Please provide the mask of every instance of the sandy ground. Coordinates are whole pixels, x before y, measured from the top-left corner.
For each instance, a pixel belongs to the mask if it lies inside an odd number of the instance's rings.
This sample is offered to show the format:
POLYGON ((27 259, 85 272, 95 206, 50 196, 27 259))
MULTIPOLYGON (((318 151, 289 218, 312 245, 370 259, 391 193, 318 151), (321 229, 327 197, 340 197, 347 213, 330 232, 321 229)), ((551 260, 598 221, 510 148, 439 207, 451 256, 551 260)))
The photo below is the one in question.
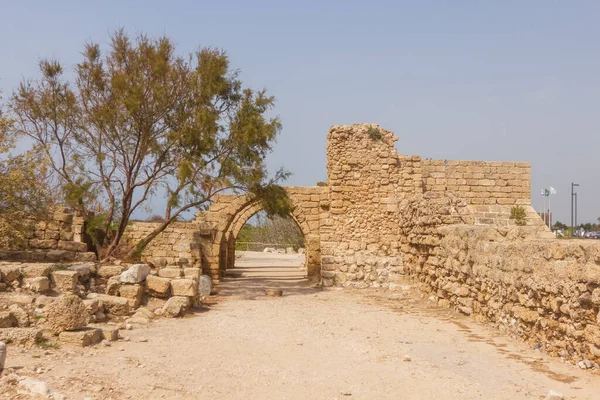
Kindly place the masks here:
POLYGON ((72 399, 453 399, 544 399, 549 390, 561 391, 567 399, 600 399, 600 377, 544 355, 522 343, 513 341, 493 330, 447 310, 434 307, 419 293, 406 286, 393 293, 341 290, 318 290, 309 288, 301 268, 302 256, 245 253, 218 288, 219 294, 210 298, 206 308, 184 319, 170 320, 164 319, 123 332, 131 340, 115 342, 111 347, 96 346, 84 349, 9 349, 6 374, 16 368, 46 382, 54 389, 72 399), (264 288, 282 287, 284 295, 278 298, 264 296, 264 288))

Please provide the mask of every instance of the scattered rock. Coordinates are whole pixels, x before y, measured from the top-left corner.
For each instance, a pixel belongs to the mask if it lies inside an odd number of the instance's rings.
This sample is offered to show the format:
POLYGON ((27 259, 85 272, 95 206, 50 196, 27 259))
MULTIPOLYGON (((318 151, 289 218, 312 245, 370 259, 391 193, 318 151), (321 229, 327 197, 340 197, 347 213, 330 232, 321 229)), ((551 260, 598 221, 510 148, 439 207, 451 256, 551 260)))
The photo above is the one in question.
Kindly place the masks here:
POLYGON ((180 296, 174 296, 169 298, 161 310, 160 314, 166 317, 178 317, 182 316, 188 310, 190 306, 190 300, 188 297, 180 296))
POLYGON ((282 296, 283 292, 283 290, 279 289, 267 289, 266 288, 265 293, 267 296, 278 297, 282 296))
POLYGON ((170 296, 171 280, 167 278, 163 278, 152 275, 149 275, 146 279, 146 286, 149 295, 158 297, 162 298, 170 296))
POLYGON ((126 298, 129 300, 130 309, 137 309, 141 304, 143 298, 144 290, 144 286, 137 284, 125 284, 120 286, 119 292, 121 297, 126 298))
POLYGON ((52 272, 52 280, 54 288, 57 292, 62 293, 75 292, 77 287, 78 277, 78 272, 74 271, 61 270, 52 272))
POLYGON ((86 297, 91 298, 95 298, 99 299, 102 303, 106 311, 110 314, 116 316, 124 316, 129 314, 129 303, 128 299, 120 297, 102 294, 91 293, 86 297))
POLYGON ((0 342, 0 373, 4 368, 7 352, 6 351, 6 345, 4 342, 0 342))
POLYGON ((411 356, 407 355, 406 354, 403 358, 403 361, 406 362, 410 362, 412 360, 411 356))
POLYGON ((202 296, 206 296, 210 295, 212 288, 212 282, 211 278, 207 275, 201 275, 199 281, 198 293, 202 296))
POLYGON ((98 268, 97 275, 103 278, 107 279, 114 276, 120 276, 123 272, 125 269, 125 267, 118 265, 113 265, 109 266, 101 266, 98 268))
POLYGON ((42 330, 38 328, 0 328, 0 341, 7 343, 12 343, 18 345, 25 345, 29 346, 33 345, 39 341, 42 337, 42 330))
POLYGON ((173 296, 188 296, 192 297, 196 295, 198 290, 198 282, 192 279, 175 279, 171 281, 171 288, 173 296))
POLYGON ((550 390, 545 398, 545 400, 564 400, 564 395, 561 393, 551 390, 550 390))
POLYGON ((61 296, 55 301, 47 305, 44 309, 45 315, 47 319, 46 323, 49 329, 58 334, 64 331, 71 331, 83 328, 87 324, 88 315, 86 307, 82 300, 77 295, 67 294, 61 296))
POLYGON ((81 347, 93 345, 98 343, 102 341, 102 331, 97 328, 87 327, 80 330, 72 331, 65 331, 59 334, 59 339, 62 343, 75 345, 81 347))
POLYGON ((158 271, 158 276, 160 277, 173 279, 182 277, 182 270, 178 267, 165 267, 167 268, 163 268, 158 271))
POLYGON ((143 282, 146 278, 151 272, 151 268, 146 264, 136 264, 131 266, 128 270, 124 271, 120 276, 120 282, 123 283, 135 284, 143 282))

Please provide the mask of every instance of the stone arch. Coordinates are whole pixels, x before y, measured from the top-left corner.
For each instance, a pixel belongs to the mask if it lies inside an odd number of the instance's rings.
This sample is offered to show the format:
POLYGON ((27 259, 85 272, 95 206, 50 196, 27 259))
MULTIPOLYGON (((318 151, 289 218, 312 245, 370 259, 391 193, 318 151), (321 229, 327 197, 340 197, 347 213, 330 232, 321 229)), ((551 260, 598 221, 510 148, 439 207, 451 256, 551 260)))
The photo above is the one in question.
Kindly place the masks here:
MULTIPOLYGON (((225 270, 233 266, 235 261, 235 240, 242 227, 251 216, 262 210, 261 204, 247 195, 233 195, 227 194, 217 196, 214 202, 208 210, 198 215, 197 222, 207 223, 212 226, 212 233, 210 242, 203 251, 207 255, 205 268, 212 278, 217 280, 223 275, 225 270)), ((307 274, 312 281, 320 281, 321 246, 319 229, 323 203, 329 205, 327 193, 323 187, 285 187, 294 207, 290 216, 297 224, 305 237, 306 260, 307 274)))

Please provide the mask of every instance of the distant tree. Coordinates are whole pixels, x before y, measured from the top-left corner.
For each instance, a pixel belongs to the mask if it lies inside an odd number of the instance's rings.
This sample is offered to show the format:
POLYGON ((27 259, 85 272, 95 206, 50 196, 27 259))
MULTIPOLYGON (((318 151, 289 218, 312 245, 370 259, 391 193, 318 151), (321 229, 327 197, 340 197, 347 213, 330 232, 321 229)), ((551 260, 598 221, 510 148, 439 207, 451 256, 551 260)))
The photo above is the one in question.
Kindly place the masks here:
POLYGON ((215 194, 227 191, 250 193, 264 202, 265 209, 274 214, 287 214, 291 206, 284 191, 277 184, 288 175, 280 170, 272 180, 268 178, 264 160, 281 128, 280 118, 267 116, 274 104, 274 98, 264 92, 243 88, 238 71, 231 70, 227 54, 220 49, 203 48, 185 57, 176 56, 174 43, 166 37, 154 39, 142 35, 133 40, 122 30, 112 33, 109 51, 103 55, 98 44, 90 43, 84 46, 81 62, 76 66, 74 82, 64 81, 62 64, 51 59, 40 62, 41 80, 23 82, 10 100, 10 109, 15 120, 14 131, 31 139, 45 152, 45 158, 56 175, 68 203, 81 210, 97 207, 103 209, 104 241, 104 257, 110 256, 119 245, 131 215, 153 195, 163 193, 168 197, 162 223, 135 246, 128 255, 140 254, 149 242, 187 210, 206 208, 215 194))
MULTIPOLYGON (((248 228, 245 234, 246 241, 255 242, 286 245, 298 248, 304 246, 304 238, 302 233, 296 222, 290 216, 267 216, 259 214, 257 217, 258 220, 255 226, 248 228)), ((241 238, 238 236, 238 242, 241 238)), ((245 227, 250 225, 246 224, 245 227)))
POLYGON ((558 221, 554 224, 553 229, 555 230, 567 229, 567 225, 559 221, 558 221))
POLYGON ((45 218, 48 207, 49 193, 46 181, 46 165, 37 148, 18 154, 14 154, 15 137, 10 134, 12 121, 4 116, 0 108, 0 248, 10 249, 25 246, 26 239, 32 228, 32 221, 45 218))
POLYGON ((164 222, 164 217, 159 215, 152 215, 146 219, 146 222, 164 222))

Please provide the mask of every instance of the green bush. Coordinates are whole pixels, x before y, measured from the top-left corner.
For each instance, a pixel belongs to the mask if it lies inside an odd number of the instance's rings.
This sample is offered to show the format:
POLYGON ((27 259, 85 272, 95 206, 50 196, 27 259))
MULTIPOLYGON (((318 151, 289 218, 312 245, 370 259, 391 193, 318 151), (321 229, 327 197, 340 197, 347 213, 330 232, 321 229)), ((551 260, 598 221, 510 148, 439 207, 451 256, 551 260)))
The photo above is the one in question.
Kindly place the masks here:
POLYGON ((511 219, 515 220, 516 225, 521 226, 527 225, 526 224, 526 213, 525 209, 521 206, 520 205, 516 205, 511 208, 510 216, 510 220, 511 219))

